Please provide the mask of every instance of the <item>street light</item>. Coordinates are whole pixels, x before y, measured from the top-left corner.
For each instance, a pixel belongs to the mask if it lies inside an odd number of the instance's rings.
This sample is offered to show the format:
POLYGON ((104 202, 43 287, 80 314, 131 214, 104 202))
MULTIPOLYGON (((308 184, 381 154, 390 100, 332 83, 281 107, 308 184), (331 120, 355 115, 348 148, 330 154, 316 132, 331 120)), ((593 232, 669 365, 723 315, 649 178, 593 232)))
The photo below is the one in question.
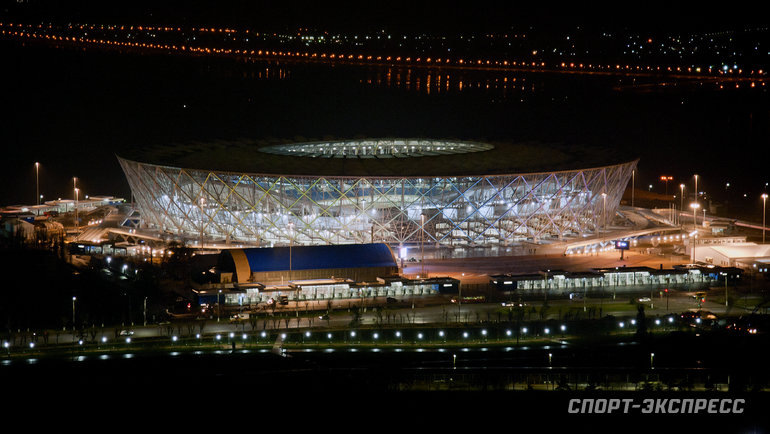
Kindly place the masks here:
POLYGON ((601 193, 601 194, 603 198, 603 228, 606 233, 606 198, 607 194, 605 192, 601 193))
POLYGON ((78 206, 79 190, 76 186, 74 189, 75 199, 75 224, 76 236, 79 232, 79 225, 78 210, 78 206))
MULTIPOLYGON (((72 314, 73 330, 73 334, 74 336, 75 324, 75 306, 76 298, 74 295, 72 298, 72 314)), ((74 341, 74 337, 73 335, 73 339, 74 341)))
POLYGON ((221 306, 221 296, 222 290, 220 289, 218 290, 217 307, 217 322, 221 321, 220 320, 221 306))
POLYGON ((421 225, 420 229, 421 229, 420 243, 421 251, 421 276, 424 276, 425 272, 424 261, 424 242, 425 226, 424 228, 425 222, 425 214, 421 214, 420 216, 421 220, 421 225))
POLYGON ((693 221, 694 226, 697 226, 697 221, 696 210, 700 208, 700 204, 696 202, 694 202, 690 204, 690 206, 693 210, 693 221))
POLYGON ((725 307, 727 310, 728 306, 728 273, 724 272, 720 272, 721 275, 724 275, 725 279, 725 307))
POLYGON ((684 192, 685 184, 681 183, 683 184, 680 184, 681 195, 680 196, 680 211, 683 211, 684 207, 683 209, 684 192))
POLYGON ((39 162, 35 162, 36 176, 36 189, 37 205, 40 205, 39 183, 39 162))
POLYGON ((765 193, 761 196, 763 200, 763 231, 762 229, 763 235, 763 245, 765 242, 765 228, 766 222, 765 224, 766 208, 766 201, 768 197, 768 193, 765 193))

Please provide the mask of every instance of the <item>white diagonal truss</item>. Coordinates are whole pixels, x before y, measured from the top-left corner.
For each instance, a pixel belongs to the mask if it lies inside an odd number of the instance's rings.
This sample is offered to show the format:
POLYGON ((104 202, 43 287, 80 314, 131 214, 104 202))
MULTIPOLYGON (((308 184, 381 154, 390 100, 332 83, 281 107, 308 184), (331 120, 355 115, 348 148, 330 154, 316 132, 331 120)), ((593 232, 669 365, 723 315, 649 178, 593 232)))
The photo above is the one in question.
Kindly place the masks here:
POLYGON ((583 170, 503 175, 443 177, 319 177, 240 173, 179 168, 141 163, 119 159, 147 227, 206 242, 234 242, 258 246, 338 244, 376 242, 399 245, 423 242, 440 246, 507 246, 525 242, 543 242, 572 239, 597 232, 611 221, 637 161, 583 170))

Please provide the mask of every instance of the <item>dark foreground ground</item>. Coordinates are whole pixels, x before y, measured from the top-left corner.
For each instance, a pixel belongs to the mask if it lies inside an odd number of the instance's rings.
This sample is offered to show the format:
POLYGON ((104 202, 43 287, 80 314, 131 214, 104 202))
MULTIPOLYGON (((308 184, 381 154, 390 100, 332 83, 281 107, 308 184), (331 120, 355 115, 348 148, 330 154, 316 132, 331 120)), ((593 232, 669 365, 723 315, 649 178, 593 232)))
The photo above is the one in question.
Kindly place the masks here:
POLYGON ((129 421, 163 414, 163 422, 186 424, 201 421, 248 426, 274 424, 293 428, 317 429, 331 425, 343 430, 417 428, 442 430, 481 429, 487 431, 558 432, 562 430, 586 432, 664 432, 766 432, 768 400, 768 379, 763 356, 768 338, 732 339, 722 335, 698 336, 694 334, 669 337, 650 342, 620 342, 577 345, 453 347, 421 351, 411 348, 372 351, 372 347, 291 350, 283 357, 266 351, 216 350, 167 353, 139 352, 131 354, 77 354, 30 360, 13 359, 0 365, 0 378, 5 396, 10 396, 22 411, 32 408, 116 420, 125 416, 129 421), (640 408, 611 414, 570 414, 570 399, 630 399, 639 405, 646 399, 745 399, 741 414, 644 414, 640 408), (649 349, 656 351, 656 369, 649 368, 649 349))

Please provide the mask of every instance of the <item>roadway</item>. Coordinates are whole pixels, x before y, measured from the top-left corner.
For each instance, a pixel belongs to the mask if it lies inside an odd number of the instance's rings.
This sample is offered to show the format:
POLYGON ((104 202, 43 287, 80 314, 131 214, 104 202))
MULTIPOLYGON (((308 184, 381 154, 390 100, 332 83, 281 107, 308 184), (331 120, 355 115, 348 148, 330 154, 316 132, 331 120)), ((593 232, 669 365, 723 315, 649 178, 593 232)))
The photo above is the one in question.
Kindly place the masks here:
MULTIPOLYGON (((507 313, 501 303, 485 303, 457 305, 453 303, 435 304, 440 299, 435 296, 423 296, 400 300, 397 306, 380 303, 385 308, 379 315, 371 306, 371 299, 366 310, 361 304, 360 326, 373 326, 379 323, 384 326, 435 325, 444 324, 451 326, 460 323, 468 325, 478 324, 485 321, 507 321, 507 313)), ((298 316, 296 311, 288 309, 277 310, 273 316, 267 315, 260 316, 253 329, 248 320, 233 324, 226 316, 205 321, 202 331, 208 340, 219 333, 226 340, 229 334, 251 333, 263 330, 273 331, 305 328, 321 330, 347 328, 354 317, 354 313, 346 309, 341 301, 327 320, 318 318, 324 311, 298 316)), ((643 297, 647 292, 642 293, 620 289, 614 298, 609 290, 603 298, 588 298, 578 301, 562 299, 548 299, 549 307, 544 320, 559 320, 568 312, 580 319, 587 319, 589 309, 594 308, 594 317, 598 316, 601 307, 601 316, 613 315, 628 328, 632 326, 627 322, 637 316, 637 309, 627 301, 632 297, 643 297)), ((131 330, 131 339, 143 339, 176 336, 193 336, 200 332, 200 322, 195 322, 193 327, 187 327, 192 322, 183 320, 164 324, 106 327, 97 331, 95 338, 98 342, 105 336, 108 342, 125 341, 127 336, 115 336, 121 330, 131 330)), ((656 293, 650 302, 644 303, 646 317, 661 317, 699 308, 690 291, 672 291, 667 299, 656 293)), ((538 310, 524 315, 523 323, 541 321, 539 311, 543 300, 526 301, 525 313, 534 307, 538 310)), ((52 332, 48 343, 70 343, 78 339, 68 330, 52 332)), ((726 314, 726 309, 723 304, 708 300, 700 307, 719 316, 726 314)), ((730 313, 735 314, 744 311, 733 309, 730 313)), ((531 333, 542 333, 539 329, 531 333)), ((661 326, 667 325, 662 321, 661 326)))

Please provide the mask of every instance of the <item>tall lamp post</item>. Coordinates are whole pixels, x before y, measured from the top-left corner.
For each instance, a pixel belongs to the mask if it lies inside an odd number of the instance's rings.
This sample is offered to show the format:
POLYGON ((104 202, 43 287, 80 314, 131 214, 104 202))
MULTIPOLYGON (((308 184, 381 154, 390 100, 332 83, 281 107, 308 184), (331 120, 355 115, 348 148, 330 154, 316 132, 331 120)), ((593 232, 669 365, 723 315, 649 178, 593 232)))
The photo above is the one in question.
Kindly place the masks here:
POLYGON ((37 205, 40 205, 39 183, 39 162, 35 162, 36 176, 36 197, 37 205))
POLYGON ((74 188, 75 198, 75 227, 76 237, 79 233, 79 229, 78 208, 79 190, 78 188, 74 188))
POLYGON ((421 244, 421 277, 425 278, 424 274, 425 270, 424 265, 424 248, 425 218, 425 214, 421 214, 421 240, 420 238, 421 244))
POLYGON ((74 201, 75 221, 75 229, 76 235, 77 237, 78 227, 78 191, 79 191, 77 187, 77 177, 73 177, 73 185, 74 197, 75 203, 74 201))
POLYGON ((604 192, 601 194, 603 198, 603 229, 605 233, 606 231, 606 198, 607 194, 604 192))
POLYGON ((695 246, 697 234, 697 219, 696 221, 697 213, 696 215, 697 209, 701 206, 696 202, 694 202, 690 205, 693 210, 694 225, 694 229, 691 234, 692 249, 692 263, 695 264, 695 246))
POLYGON ((680 211, 682 211, 685 209, 683 208, 684 192, 685 184, 681 183, 683 184, 680 184, 680 189, 681 193, 680 198, 680 211))
POLYGON ((721 275, 724 275, 725 279, 725 307, 727 310, 728 306, 728 273, 724 272, 720 272, 721 275))
POLYGON ((763 245, 765 242, 765 230, 766 222, 765 224, 766 208, 766 201, 768 197, 768 193, 765 193, 761 196, 763 200, 763 231, 762 229, 763 237, 763 245))
POLYGON ((72 331, 73 337, 73 343, 75 339, 76 322, 75 324, 75 308, 76 296, 72 296, 72 318, 73 328, 72 326, 73 333, 72 331))
POLYGON ((221 308, 221 298, 222 290, 220 289, 218 290, 217 305, 217 322, 221 321, 220 320, 221 308))
POLYGON ((697 209, 701 208, 700 207, 699 203, 695 202, 694 202, 690 204, 690 206, 693 210, 693 223, 696 228, 697 226, 697 214, 696 216, 697 209))

